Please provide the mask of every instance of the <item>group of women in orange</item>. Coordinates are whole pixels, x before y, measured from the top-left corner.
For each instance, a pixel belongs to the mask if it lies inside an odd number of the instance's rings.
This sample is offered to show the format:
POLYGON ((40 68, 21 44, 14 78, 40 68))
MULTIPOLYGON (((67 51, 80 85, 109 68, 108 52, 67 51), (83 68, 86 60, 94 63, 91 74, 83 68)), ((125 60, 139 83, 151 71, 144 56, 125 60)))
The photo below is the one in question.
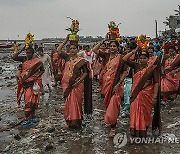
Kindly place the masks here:
MULTIPOLYGON (((131 68, 133 75, 132 86, 130 100, 130 132, 132 136, 145 137, 147 134, 148 127, 152 124, 154 131, 158 129, 161 130, 160 112, 159 108, 161 100, 167 101, 168 100, 174 100, 177 96, 179 91, 180 75, 180 71, 179 67, 180 63, 180 56, 174 46, 170 46, 168 49, 168 54, 158 57, 148 52, 148 45, 146 49, 142 48, 137 45, 135 47, 130 44, 128 53, 122 55, 119 51, 119 42, 115 40, 108 40, 108 33, 104 40, 96 44, 92 49, 92 50, 100 59, 99 79, 101 90, 100 92, 104 99, 103 101, 105 110, 104 120, 107 126, 111 128, 109 136, 113 137, 116 133, 115 128, 120 111, 121 100, 122 100, 124 93, 124 80, 127 76, 131 68), (152 119, 151 115, 154 107, 154 115, 152 119), (105 42, 110 43, 107 49, 105 42)), ((63 43, 59 44, 54 55, 52 55, 53 60, 53 66, 56 67, 56 75, 58 74, 57 70, 58 65, 57 63, 60 58, 63 63, 62 78, 61 83, 63 90, 65 104, 64 113, 64 117, 68 128, 77 128, 81 127, 83 116, 83 110, 86 115, 91 115, 93 111, 92 106, 92 74, 88 62, 83 58, 77 55, 79 51, 78 44, 74 42, 69 41, 69 36, 68 34, 63 43), (63 50, 64 46, 69 42, 70 44, 67 52, 63 50)), ((22 72, 19 77, 19 81, 22 85, 24 90, 25 114, 26 118, 33 117, 39 101, 39 94, 34 93, 34 85, 37 84, 41 85, 41 77, 44 72, 43 64, 39 58, 33 56, 34 52, 33 48, 30 47, 26 49, 26 56, 19 56, 20 52, 14 53, 13 60, 22 62, 22 72)))

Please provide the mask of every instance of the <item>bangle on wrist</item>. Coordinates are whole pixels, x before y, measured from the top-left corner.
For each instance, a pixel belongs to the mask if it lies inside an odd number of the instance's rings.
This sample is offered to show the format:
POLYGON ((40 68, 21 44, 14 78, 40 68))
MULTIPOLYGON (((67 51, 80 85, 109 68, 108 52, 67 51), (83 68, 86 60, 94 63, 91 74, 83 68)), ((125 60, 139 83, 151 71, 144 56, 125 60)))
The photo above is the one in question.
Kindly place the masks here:
POLYGON ((120 86, 122 84, 122 80, 121 79, 118 83, 120 86))

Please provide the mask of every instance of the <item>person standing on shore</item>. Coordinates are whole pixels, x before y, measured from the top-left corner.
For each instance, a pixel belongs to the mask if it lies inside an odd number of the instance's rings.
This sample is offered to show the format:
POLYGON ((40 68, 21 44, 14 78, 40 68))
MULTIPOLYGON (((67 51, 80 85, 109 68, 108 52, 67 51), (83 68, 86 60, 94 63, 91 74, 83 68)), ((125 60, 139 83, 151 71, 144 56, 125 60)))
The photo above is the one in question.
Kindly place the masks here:
POLYGON ((19 56, 19 55, 24 49, 24 48, 19 52, 13 54, 12 59, 16 61, 22 62, 22 72, 19 79, 24 89, 24 94, 25 108, 24 110, 26 119, 30 119, 35 117, 35 110, 37 109, 39 101, 40 92, 40 88, 38 85, 39 82, 41 82, 41 77, 44 72, 44 69, 43 64, 39 58, 34 57, 34 50, 31 46, 26 49, 26 56, 19 56))
POLYGON ((79 54, 77 55, 82 57, 89 62, 90 65, 89 66, 91 70, 92 74, 92 78, 93 76, 93 68, 95 60, 95 53, 91 51, 93 50, 90 50, 90 46, 88 45, 86 45, 85 48, 86 49, 78 53, 79 54))
POLYGON ((129 66, 134 69, 133 81, 132 86, 131 96, 130 103, 131 101, 130 112, 130 132, 133 137, 146 137, 148 128, 152 122, 152 120, 151 115, 153 106, 157 103, 157 99, 159 87, 159 79, 157 63, 158 63, 158 58, 157 60, 150 63, 148 63, 149 59, 149 54, 147 51, 136 48, 132 51, 124 56, 123 59, 126 63, 129 66), (138 51, 138 60, 137 62, 131 61, 129 59, 133 54, 137 53, 138 51))
POLYGON ((53 68, 53 72, 55 84, 51 86, 56 87, 59 80, 61 83, 62 76, 62 72, 64 68, 64 59, 63 59, 60 57, 59 56, 57 49, 57 47, 60 45, 56 44, 55 45, 55 52, 54 50, 51 54, 51 60, 53 68))
POLYGON ((16 73, 17 88, 16 94, 17 98, 17 108, 20 108, 21 98, 23 94, 24 90, 23 91, 23 87, 20 81, 20 79, 22 71, 22 64, 19 64, 18 69, 16 73))
POLYGON ((168 50, 169 56, 164 60, 163 75, 161 79, 161 93, 163 97, 163 100, 164 102, 173 101, 177 96, 180 84, 179 82, 180 82, 179 76, 180 72, 179 66, 180 64, 180 55, 175 53, 177 52, 175 47, 174 46, 170 46, 168 50), (174 67, 175 63, 177 63, 176 67, 174 67))
POLYGON ((84 110, 85 114, 92 114, 92 85, 90 81, 92 81, 90 69, 88 67, 88 62, 83 58, 78 56, 77 53, 79 52, 78 47, 77 41, 70 41, 70 44, 68 54, 62 51, 63 48, 69 40, 69 35, 68 35, 63 43, 61 43, 57 49, 59 56, 65 60, 65 66, 62 79, 62 85, 65 103, 64 113, 64 117, 68 128, 77 128, 81 127, 82 121, 82 112, 83 94, 84 92, 84 110))
POLYGON ((104 104, 106 108, 106 112, 104 117, 106 125, 111 128, 110 132, 109 137, 111 137, 115 136, 115 131, 114 127, 116 126, 118 116, 119 116, 120 111, 120 107, 121 99, 123 95, 123 83, 125 76, 126 78, 127 72, 125 68, 122 59, 122 55, 118 54, 119 43, 115 40, 111 40, 110 43, 110 47, 108 52, 103 52, 99 51, 100 46, 106 41, 108 40, 109 33, 108 32, 104 40, 103 41, 98 43, 92 50, 94 52, 103 59, 105 65, 104 66, 104 71, 102 79, 104 84, 102 88, 103 91, 102 92, 104 96, 104 104))
MULTIPOLYGON (((43 47, 39 47, 38 49, 39 55, 40 60, 44 63, 43 64, 45 71, 42 76, 42 82, 43 86, 47 85, 49 90, 49 94, 50 93, 52 92, 51 85, 51 80, 53 69, 52 62, 51 64, 51 59, 49 55, 44 53, 43 47)), ((43 94, 44 92, 44 87, 43 89, 43 94)))

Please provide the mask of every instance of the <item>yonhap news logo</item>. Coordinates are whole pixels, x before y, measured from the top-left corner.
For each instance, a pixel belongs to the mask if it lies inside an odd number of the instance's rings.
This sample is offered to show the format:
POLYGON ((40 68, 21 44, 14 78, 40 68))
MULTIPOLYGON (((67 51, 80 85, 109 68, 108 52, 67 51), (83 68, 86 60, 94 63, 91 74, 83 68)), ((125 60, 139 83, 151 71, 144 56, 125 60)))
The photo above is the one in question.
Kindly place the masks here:
POLYGON ((114 145, 116 148, 120 148, 125 146, 128 143, 133 144, 131 143, 138 144, 159 144, 157 143, 161 144, 165 143, 172 144, 178 144, 180 143, 180 139, 173 134, 166 133, 161 135, 162 136, 154 137, 129 137, 129 141, 126 133, 119 133, 115 135, 113 139, 114 145))
POLYGON ((120 148, 126 145, 127 143, 127 137, 126 133, 121 133, 123 134, 119 133, 115 135, 113 139, 114 144, 116 148, 120 148))

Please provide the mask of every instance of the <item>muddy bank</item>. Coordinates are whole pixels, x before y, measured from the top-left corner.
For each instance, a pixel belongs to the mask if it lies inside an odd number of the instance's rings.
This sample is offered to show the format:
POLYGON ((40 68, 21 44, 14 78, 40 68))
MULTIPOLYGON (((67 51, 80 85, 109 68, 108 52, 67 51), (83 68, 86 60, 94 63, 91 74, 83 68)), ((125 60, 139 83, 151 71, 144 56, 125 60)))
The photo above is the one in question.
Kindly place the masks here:
MULTIPOLYGON (((162 144, 127 144, 121 148, 117 148, 114 146, 113 139, 108 137, 109 129, 105 127, 104 120, 104 107, 101 99, 99 93, 95 92, 99 88, 99 84, 94 81, 93 86, 93 108, 94 106, 93 119, 90 121, 84 121, 82 129, 76 130, 68 130, 64 128, 65 123, 63 115, 64 102, 62 96, 62 90, 60 86, 53 90, 52 94, 45 93, 41 100, 39 108, 36 112, 36 116, 40 118, 40 122, 36 127, 28 129, 22 128, 19 126, 14 128, 9 131, 0 132, 0 153, 29 154, 51 153, 56 154, 62 153, 77 154, 83 153, 90 154, 98 154, 103 153, 107 154, 118 153, 134 153, 139 154, 143 153, 147 154, 156 153, 179 153, 180 149, 179 144, 166 143, 162 144)), ((16 96, 15 91, 16 87, 15 72, 18 63, 12 62, 9 54, 2 58, 1 56, 0 62, 2 69, 0 76, 0 125, 2 128, 13 125, 22 119, 24 115, 23 111, 17 111, 15 107, 16 105, 16 96)), ((162 134, 173 134, 180 139, 180 125, 177 123, 180 122, 180 99, 177 99, 175 102, 162 108, 162 134)), ((129 138, 129 119, 119 117, 116 129, 117 133, 121 133, 125 132, 129 138)), ((149 129, 148 135, 151 136, 151 129, 149 129)), ((22 100, 22 109, 24 105, 22 100)))

